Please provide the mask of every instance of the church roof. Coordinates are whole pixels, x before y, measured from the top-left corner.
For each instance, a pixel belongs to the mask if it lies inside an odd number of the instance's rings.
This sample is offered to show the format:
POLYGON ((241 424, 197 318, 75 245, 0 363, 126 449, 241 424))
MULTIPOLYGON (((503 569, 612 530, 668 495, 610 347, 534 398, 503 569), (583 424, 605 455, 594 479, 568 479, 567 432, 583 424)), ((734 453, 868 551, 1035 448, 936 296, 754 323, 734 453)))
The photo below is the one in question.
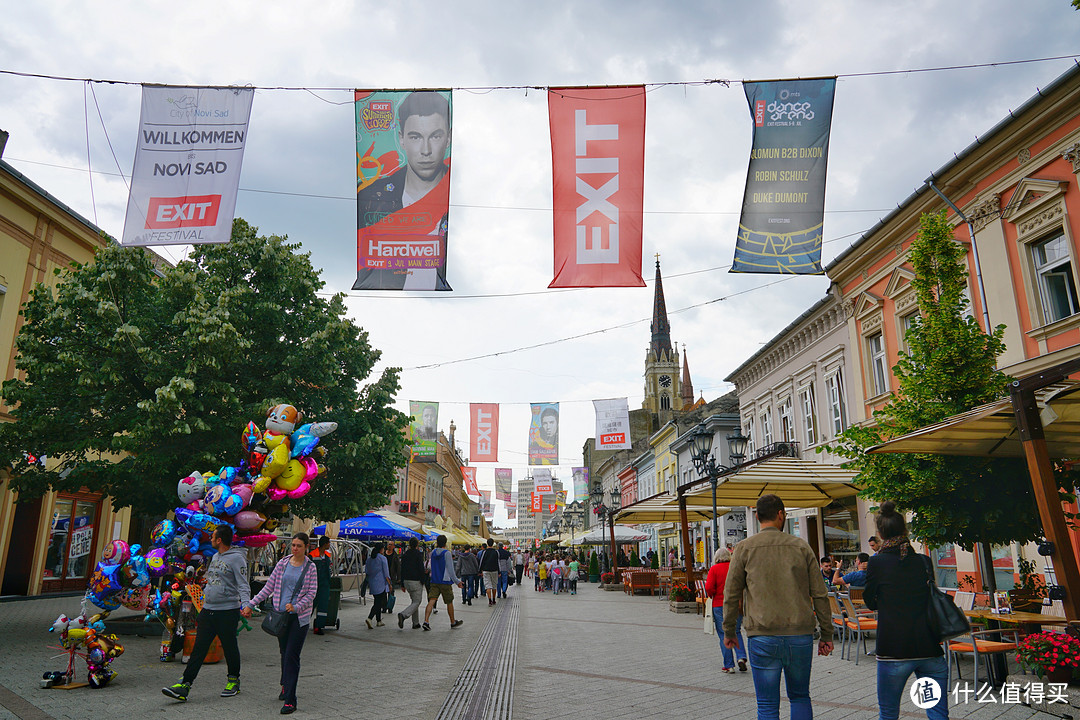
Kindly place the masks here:
POLYGON ((651 326, 651 336, 650 349, 656 358, 660 358, 665 354, 670 358, 673 354, 670 335, 670 327, 667 316, 659 261, 657 258, 655 277, 653 316, 651 326))

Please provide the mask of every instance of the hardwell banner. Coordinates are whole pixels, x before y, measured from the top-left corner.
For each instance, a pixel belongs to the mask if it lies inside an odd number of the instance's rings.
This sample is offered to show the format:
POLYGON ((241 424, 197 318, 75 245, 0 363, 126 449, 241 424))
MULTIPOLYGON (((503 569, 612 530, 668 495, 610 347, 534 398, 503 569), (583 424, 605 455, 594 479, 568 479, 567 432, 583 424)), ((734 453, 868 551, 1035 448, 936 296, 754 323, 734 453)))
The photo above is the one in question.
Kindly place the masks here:
POLYGON ((589 468, 585 467, 576 467, 572 469, 573 475, 573 483, 574 499, 587 499, 589 492, 589 468))
POLYGON ((631 449, 631 443, 629 414, 627 397, 597 400, 593 401, 595 416, 595 436, 596 450, 631 449))
POLYGON ((495 496, 497 500, 509 502, 511 498, 512 478, 512 469, 506 468, 495 468, 495 496))
POLYGON ((542 495, 534 491, 531 495, 531 513, 542 513, 543 508, 542 495))
POLYGON ((446 280, 447 234, 449 202, 451 133, 451 91, 355 91, 357 180, 357 278, 352 290, 452 290, 446 280))
POLYGON ((494 403, 471 403, 470 408, 470 462, 497 462, 498 442, 499 405, 494 403))
POLYGON ((734 261, 730 272, 778 274, 824 274, 820 263, 828 149, 835 84, 835 77, 807 80, 787 80, 743 83, 754 124, 753 139, 745 187, 734 261))
POLYGON ((559 465, 558 441, 559 415, 559 403, 531 403, 531 423, 529 433, 529 465, 559 465))
POLYGON ((464 476, 466 493, 472 496, 479 496, 480 494, 476 482, 476 467, 462 466, 461 470, 464 476))
POLYGON ((533 491, 541 495, 545 494, 549 494, 553 492, 553 488, 551 474, 550 470, 544 469, 533 470, 533 480, 534 482, 533 491))
POLYGON ((601 88, 551 88, 548 94, 549 119, 552 145, 554 228, 554 278, 549 287, 584 287, 645 286, 641 272, 645 129, 645 91, 643 86, 601 88))
POLYGON ((214 243, 226 243, 230 239, 250 113, 254 92, 252 88, 212 88, 161 86, 143 86, 140 125, 121 245, 133 246, 214 243))
POLYGON ((410 401, 413 462, 437 462, 437 442, 438 402, 410 401))

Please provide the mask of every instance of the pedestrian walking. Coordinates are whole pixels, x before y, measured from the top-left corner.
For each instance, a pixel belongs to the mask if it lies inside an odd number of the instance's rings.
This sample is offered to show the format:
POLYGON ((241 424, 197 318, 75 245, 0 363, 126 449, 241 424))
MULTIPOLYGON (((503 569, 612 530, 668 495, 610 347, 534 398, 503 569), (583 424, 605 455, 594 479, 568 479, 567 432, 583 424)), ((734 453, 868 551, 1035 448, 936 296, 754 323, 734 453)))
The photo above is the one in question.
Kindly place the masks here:
POLYGON ((480 570, 486 585, 489 607, 496 604, 496 595, 498 586, 499 574, 499 557, 498 552, 494 547, 494 540, 488 537, 487 546, 481 553, 479 558, 480 570))
POLYGON ((525 569, 525 558, 523 554, 519 549, 513 554, 513 562, 515 574, 515 583, 519 586, 521 585, 523 576, 525 569))
POLYGON ((538 556, 537 565, 537 578, 540 591, 543 592, 548 589, 548 572, 549 564, 545 559, 542 553, 538 556))
MULTIPOLYGON (((227 682, 220 697, 232 697, 239 693, 241 658, 237 640, 237 630, 242 605, 250 599, 250 585, 246 555, 242 548, 232 548, 233 532, 229 525, 221 525, 211 534, 211 543, 216 551, 205 573, 205 586, 203 590, 203 606, 198 615, 196 637, 192 653, 179 682, 162 690, 163 694, 182 702, 186 700, 192 684, 196 678, 215 637, 220 640, 227 666, 227 682)), ((304 552, 308 548, 305 541, 304 552)))
POLYGON ((869 561, 863 599, 869 609, 877 611, 877 690, 880 720, 896 720, 899 716, 900 700, 910 676, 935 679, 944 694, 937 704, 925 710, 929 720, 948 720, 948 669, 941 645, 931 631, 928 621, 929 588, 927 582, 932 569, 928 558, 914 551, 910 543, 904 518, 896 510, 893 501, 885 501, 880 505, 875 521, 881 540, 878 552, 869 561))
POLYGON ((316 611, 315 620, 313 626, 313 634, 322 635, 328 616, 330 587, 329 588, 333 558, 330 549, 330 537, 323 535, 319 540, 319 547, 312 552, 310 556, 315 564, 318 586, 314 604, 316 611))
POLYGON ((423 551, 419 550, 419 542, 417 538, 409 538, 409 549, 402 554, 401 567, 402 587, 409 594, 411 604, 397 614, 398 625, 399 629, 404 627, 405 620, 411 616, 413 629, 419 629, 421 625, 419 618, 419 608, 424 599, 424 585, 425 575, 423 551))
POLYGON ((479 563, 476 555, 472 552, 471 548, 467 548, 460 555, 460 560, 463 604, 472 605, 472 600, 476 597, 479 585, 479 563))
POLYGON ((368 583, 374 599, 373 605, 365 622, 369 630, 374 627, 372 620, 376 620, 376 625, 380 627, 384 626, 381 617, 386 608, 388 593, 393 591, 387 558, 383 554, 383 543, 377 542, 373 547, 366 566, 366 572, 368 583))
POLYGON ((722 672, 733 673, 737 655, 739 671, 747 671, 747 657, 742 635, 742 618, 741 613, 736 622, 735 633, 737 645, 734 651, 725 645, 723 625, 724 613, 724 590, 730 566, 731 555, 727 548, 720 548, 714 553, 713 564, 708 573, 705 585, 706 594, 712 599, 712 615, 723 659, 722 672))
POLYGON ((498 548, 499 568, 499 574, 497 591, 496 596, 506 599, 510 573, 512 568, 512 556, 506 548, 504 544, 499 544, 498 548))
POLYGON ((288 618, 284 631, 278 637, 281 667, 279 700, 284 701, 280 714, 290 714, 295 712, 297 704, 296 691, 300 667, 300 658, 310 620, 312 607, 318 588, 317 572, 314 562, 305 555, 309 540, 305 533, 299 532, 294 535, 290 543, 291 553, 277 563, 267 583, 257 595, 245 604, 241 611, 244 617, 251 617, 253 607, 268 598, 272 598, 275 610, 287 613, 288 618))
POLYGON ((748 654, 754 682, 758 720, 777 720, 779 716, 779 678, 784 674, 792 720, 810 720, 813 716, 809 690, 815 623, 820 628, 819 655, 829 655, 833 650, 831 612, 817 557, 805 541, 783 532, 786 516, 782 499, 773 494, 766 494, 757 499, 756 508, 761 531, 736 545, 725 584, 723 626, 725 647, 737 650, 736 632, 741 602, 748 643, 748 654))
POLYGON ((425 616, 422 626, 424 631, 430 631, 429 618, 439 597, 442 597, 447 610, 451 629, 459 627, 463 624, 462 620, 456 620, 453 606, 454 596, 453 585, 462 585, 455 573, 453 565, 453 559, 446 547, 447 539, 445 535, 438 535, 436 542, 436 548, 432 552, 429 560, 431 581, 428 593, 429 600, 425 610, 425 616))
POLYGON ((568 565, 568 577, 570 592, 571 595, 576 595, 577 591, 577 583, 579 578, 580 564, 576 557, 571 554, 571 559, 568 565))

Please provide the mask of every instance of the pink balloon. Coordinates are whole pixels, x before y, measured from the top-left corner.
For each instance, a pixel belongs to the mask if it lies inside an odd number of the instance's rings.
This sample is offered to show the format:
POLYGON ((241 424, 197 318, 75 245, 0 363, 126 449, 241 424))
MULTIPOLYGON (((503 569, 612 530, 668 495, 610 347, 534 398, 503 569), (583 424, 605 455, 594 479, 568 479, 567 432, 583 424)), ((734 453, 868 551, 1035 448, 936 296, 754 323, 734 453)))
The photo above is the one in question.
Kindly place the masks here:
POLYGON ((251 486, 248 484, 234 484, 231 489, 233 493, 241 497, 245 508, 250 503, 253 493, 251 486))
POLYGON ((254 511, 246 510, 237 513, 232 519, 233 523, 239 528, 243 530, 253 530, 259 527, 265 521, 265 517, 259 513, 254 511))
POLYGON ((288 496, 288 491, 282 489, 275 486, 268 487, 266 493, 271 502, 277 502, 284 499, 288 496))
POLYGON ((311 489, 311 485, 305 478, 296 489, 288 492, 287 496, 291 499, 295 499, 305 496, 311 489))
POLYGON ((185 505, 186 509, 190 510, 194 512, 202 512, 202 506, 201 501, 197 500, 193 501, 186 506, 185 505))
MULTIPOLYGON (((316 461, 309 456, 299 459, 306 471, 301 487, 306 483, 310 483, 318 474, 318 466, 316 461)), ((299 497, 291 494, 290 497, 299 497)))
POLYGON ((277 535, 266 533, 261 534, 239 535, 236 538, 236 543, 241 546, 251 548, 261 548, 277 539, 277 535))

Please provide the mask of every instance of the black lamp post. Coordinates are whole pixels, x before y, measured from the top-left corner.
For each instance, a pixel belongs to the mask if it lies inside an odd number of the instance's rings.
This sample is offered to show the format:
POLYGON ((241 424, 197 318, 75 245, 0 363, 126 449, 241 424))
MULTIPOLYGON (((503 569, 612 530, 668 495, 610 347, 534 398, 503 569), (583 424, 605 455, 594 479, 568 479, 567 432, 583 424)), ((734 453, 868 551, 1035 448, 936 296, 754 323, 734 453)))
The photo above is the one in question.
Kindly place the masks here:
POLYGON ((610 568, 608 554, 610 550, 606 547, 608 543, 606 522, 610 521, 612 525, 612 532, 610 552, 613 560, 615 539, 614 540, 613 518, 621 506, 621 492, 613 488, 610 492, 608 505, 604 504, 605 494, 601 484, 597 484, 592 488, 591 496, 594 512, 599 516, 602 526, 602 542, 605 549, 603 567, 603 572, 609 572, 610 568))
POLYGON ((712 489, 712 504, 713 516, 712 520, 713 552, 719 548, 717 509, 717 487, 719 474, 741 464, 744 459, 749 438, 743 435, 740 428, 736 428, 735 433, 727 436, 730 457, 732 463, 730 467, 717 464, 711 453, 714 434, 701 422, 692 432, 689 439, 691 457, 698 474, 710 478, 712 489))

